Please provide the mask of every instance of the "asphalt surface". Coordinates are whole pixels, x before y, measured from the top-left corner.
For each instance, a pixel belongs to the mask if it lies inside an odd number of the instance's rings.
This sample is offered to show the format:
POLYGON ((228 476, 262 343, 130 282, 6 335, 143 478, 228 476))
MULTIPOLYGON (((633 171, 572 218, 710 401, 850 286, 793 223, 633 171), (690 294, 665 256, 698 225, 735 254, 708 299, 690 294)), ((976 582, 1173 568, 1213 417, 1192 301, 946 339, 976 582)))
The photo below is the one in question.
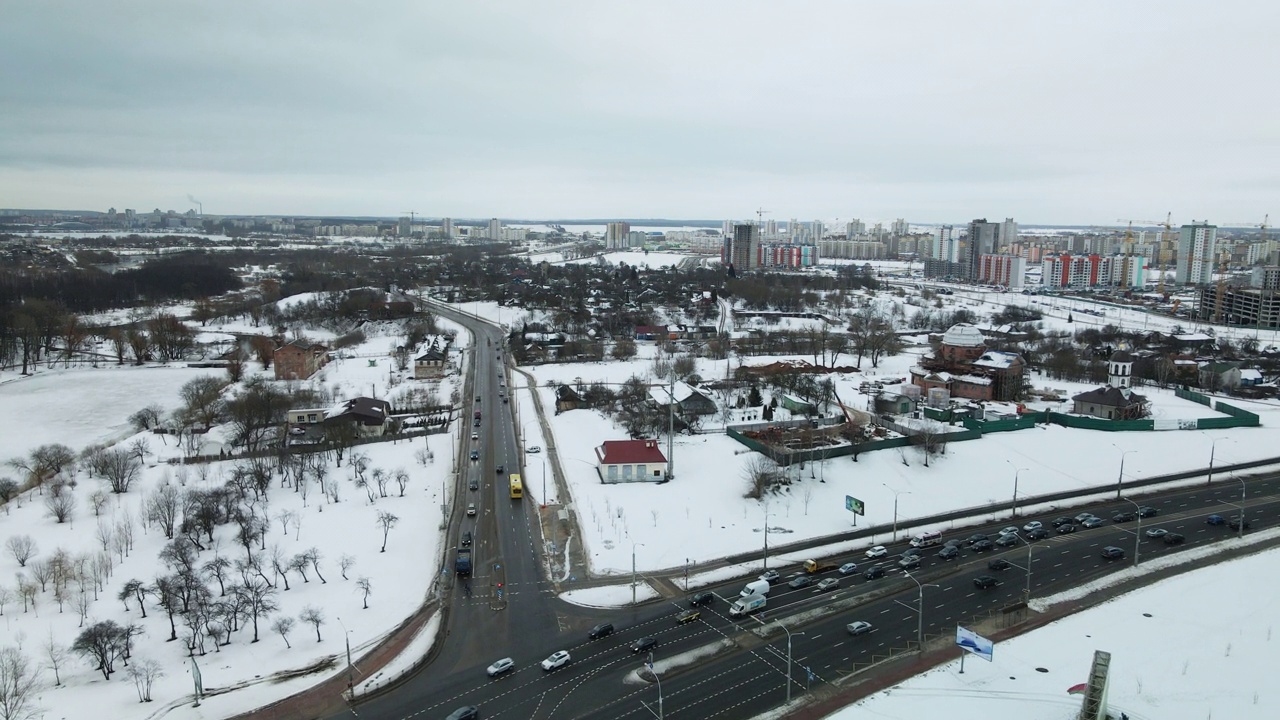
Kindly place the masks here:
MULTIPOLYGON (((954 627, 1023 602, 1029 584, 1032 598, 1073 587, 1133 563, 1136 541, 1141 562, 1235 535, 1227 526, 1209 526, 1204 518, 1215 513, 1229 518, 1239 512, 1242 484, 1234 479, 1142 497, 1139 503, 1158 509, 1156 517, 1117 523, 1110 520, 1118 511, 1134 512, 1134 503, 1114 501, 1047 515, 1035 515, 945 535, 962 539, 979 532, 997 537, 1000 527, 1038 520, 1051 532, 1049 538, 982 553, 963 548, 957 560, 938 559, 939 546, 922 549, 921 566, 906 574, 895 566, 908 542, 891 544, 885 558, 844 557, 835 562, 857 562, 858 572, 844 577, 830 569, 813 577, 841 579, 837 590, 791 589, 787 582, 804 572, 798 567, 780 568, 783 578, 772 586, 765 611, 754 616, 730 619, 727 608, 749 577, 707 589, 717 595, 694 622, 679 624, 675 615, 689 606, 685 599, 659 601, 621 610, 591 610, 558 601, 543 575, 544 560, 536 526, 536 507, 528 500, 511 500, 505 473, 521 468, 510 406, 499 399, 506 394, 497 331, 457 316, 478 334, 473 399, 482 416, 478 440, 470 443, 481 459, 466 463, 457 481, 461 507, 476 502, 475 517, 455 511, 448 535, 455 546, 464 531, 474 532, 472 579, 453 586, 448 625, 432 663, 399 685, 337 717, 382 720, 444 717, 462 705, 479 705, 482 718, 589 718, 594 720, 658 717, 659 686, 636 677, 648 656, 631 653, 629 644, 645 636, 658 640, 651 657, 658 662, 726 640, 730 648, 660 676, 663 717, 747 719, 784 702, 787 690, 787 635, 777 627, 779 621, 791 631, 791 692, 797 697, 876 657, 915 642, 919 629, 918 600, 923 597, 923 634, 954 634, 954 627), (1102 527, 1062 535, 1052 531, 1053 517, 1088 511, 1107 520, 1102 527), (568 650, 572 660, 561 668, 545 672, 538 663, 557 650, 568 650), (515 660, 515 669, 491 680, 484 671, 487 665, 505 656, 515 660), (1186 542, 1175 546, 1145 535, 1153 527, 1182 534, 1186 542), (600 621, 613 622, 617 632, 600 640, 587 639, 588 628, 600 621), (871 633, 852 637, 844 627, 857 619, 873 624, 871 633), (886 577, 868 581, 861 573, 875 564, 886 567, 886 577), (1122 547, 1126 557, 1108 561, 1100 556, 1104 546, 1122 547), (983 574, 997 578, 995 587, 978 589, 973 580, 983 574), (1001 571, 987 570, 989 559, 1006 559, 1011 567, 1001 571), (829 606, 829 611, 801 620, 789 617, 829 606), (764 637, 756 634, 768 625, 774 628, 764 637), (475 479, 478 491, 466 489, 475 479)), ((1274 525, 1280 510, 1280 476, 1249 480, 1245 508, 1253 530, 1274 525)))

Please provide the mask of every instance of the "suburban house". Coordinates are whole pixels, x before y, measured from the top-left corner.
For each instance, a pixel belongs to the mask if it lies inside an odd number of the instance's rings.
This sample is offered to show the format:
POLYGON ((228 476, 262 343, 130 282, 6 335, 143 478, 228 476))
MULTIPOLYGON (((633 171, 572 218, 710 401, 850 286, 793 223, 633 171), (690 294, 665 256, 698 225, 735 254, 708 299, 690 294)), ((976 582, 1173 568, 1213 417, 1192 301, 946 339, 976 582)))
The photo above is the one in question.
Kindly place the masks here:
POLYGON ((272 355, 275 368, 275 380, 298 380, 307 379, 328 362, 328 348, 321 344, 303 340, 293 340, 277 348, 272 355))
POLYGON ((978 328, 970 324, 960 323, 949 328, 942 336, 935 351, 922 357, 918 366, 910 368, 911 383, 922 388, 922 394, 927 394, 931 388, 945 388, 952 397, 988 401, 1011 401, 1021 399, 1023 388, 1023 378, 1026 368, 1025 362, 1019 354, 987 349, 984 336, 978 328))
POLYGON ((650 400, 659 408, 667 410, 674 394, 677 413, 687 416, 713 415, 718 409, 716 403, 705 393, 683 382, 676 382, 673 388, 666 386, 650 386, 649 391, 650 400))
POLYGON ((1232 361, 1216 361, 1204 363, 1199 369, 1199 382, 1201 387, 1210 391, 1235 389, 1240 386, 1242 377, 1241 363, 1232 361))
POLYGON ((1073 397, 1073 412, 1109 420, 1127 420, 1140 419, 1148 415, 1148 403, 1146 397, 1133 392, 1130 388, 1118 388, 1108 385, 1097 389, 1078 394, 1073 397))
POLYGON ((390 423, 391 407, 389 401, 366 397, 357 397, 352 399, 340 402, 327 410, 323 422, 327 425, 350 423, 355 426, 357 434, 361 436, 380 436, 386 432, 390 423))
POLYGON ((414 378, 419 380, 440 378, 445 375, 448 363, 448 357, 449 345, 448 341, 437 337, 431 343, 425 351, 414 359, 414 378))
POLYGON ((597 458, 597 470, 603 483, 637 482, 662 482, 665 478, 667 460, 659 448, 657 440, 653 439, 606 441, 595 450, 597 458))
POLYGON ((582 401, 579 395, 569 385, 558 385, 556 388, 556 405, 555 403, 556 414, 575 409, 581 406, 582 401))

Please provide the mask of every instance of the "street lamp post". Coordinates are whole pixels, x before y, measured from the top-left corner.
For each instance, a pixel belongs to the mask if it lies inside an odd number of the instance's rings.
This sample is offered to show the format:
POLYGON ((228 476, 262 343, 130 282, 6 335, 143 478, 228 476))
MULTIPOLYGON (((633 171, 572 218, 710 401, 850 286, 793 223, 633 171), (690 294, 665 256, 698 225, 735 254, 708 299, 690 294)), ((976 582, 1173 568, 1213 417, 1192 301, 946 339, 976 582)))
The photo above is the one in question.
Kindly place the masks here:
POLYGON ((632 595, 632 604, 636 604, 636 586, 637 582, 636 565, 636 547, 645 545, 642 543, 637 543, 633 542, 632 557, 632 579, 631 583, 632 595))
POLYGON ((1029 602, 1032 589, 1032 562, 1033 564, 1032 552, 1034 544, 1019 534, 1015 534, 1016 537, 1027 545, 1028 551, 1028 556, 1026 568, 1026 580, 1025 597, 1024 601, 1029 602))
POLYGON ((787 661, 786 686, 786 703, 789 704, 791 700, 792 670, 792 634, 781 621, 775 621, 778 626, 782 628, 787 635, 787 661))
POLYGON ((897 542, 898 501, 900 494, 913 494, 909 491, 904 491, 896 490, 890 487, 885 483, 881 484, 888 489, 894 494, 893 517, 892 531, 893 533, 892 542, 897 542))
POLYGON ((648 666, 650 671, 654 678, 658 688, 658 712, 657 714, 658 720, 664 720, 663 699, 660 678, 653 665, 653 654, 649 651, 648 658, 648 666))
POLYGON ((1134 501, 1127 498, 1120 498, 1135 506, 1135 516, 1137 523, 1135 532, 1134 564, 1135 568, 1139 563, 1139 558, 1141 535, 1141 523, 1142 519, 1141 506, 1134 501))
POLYGON ((923 653, 923 613, 924 609, 923 602, 923 585, 909 573, 904 573, 904 576, 916 583, 918 587, 918 603, 917 648, 917 652, 923 653))
POLYGON ((1244 504, 1246 499, 1246 485, 1243 478, 1236 478, 1237 481, 1240 482, 1242 490, 1238 527, 1238 538, 1242 538, 1245 524, 1245 508, 1244 504))
MULTIPOLYGON (((1117 481, 1117 500, 1122 499, 1121 492, 1122 494, 1123 469, 1124 469, 1125 456, 1130 453, 1136 452, 1136 450, 1122 450, 1119 474, 1117 481)), ((1113 447, 1120 448, 1112 443, 1113 447)))
MULTIPOLYGON (((1011 516, 1012 518, 1016 518, 1017 514, 1017 498, 1020 472, 1027 468, 1023 468, 1015 467, 1015 478, 1012 501, 1011 516)), ((1013 466, 1012 462, 1006 459, 1006 462, 1013 466)))
POLYGON ((769 513, 766 505, 764 515, 764 529, 763 527, 764 541, 763 569, 767 571, 768 569, 767 565, 768 551, 768 540, 769 524, 768 526, 769 513))
POLYGON ((345 633, 346 656, 348 668, 348 690, 354 697, 354 679, 349 636, 351 632, 345 626, 340 617, 336 617, 345 633))

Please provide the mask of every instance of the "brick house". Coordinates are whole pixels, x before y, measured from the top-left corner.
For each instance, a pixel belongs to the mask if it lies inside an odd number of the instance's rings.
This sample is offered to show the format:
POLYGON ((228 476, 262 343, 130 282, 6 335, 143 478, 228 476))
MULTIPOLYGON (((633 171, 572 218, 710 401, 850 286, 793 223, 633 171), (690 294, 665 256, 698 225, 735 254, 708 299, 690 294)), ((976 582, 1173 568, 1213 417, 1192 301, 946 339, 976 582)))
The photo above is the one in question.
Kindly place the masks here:
POLYGON ((276 380, 296 380, 307 379, 328 362, 328 348, 324 345, 303 340, 293 340, 274 350, 273 359, 276 380))
POLYGON ((989 401, 1009 401, 1021 399, 1026 364, 1018 353, 988 350, 982 333, 973 325, 961 323, 953 326, 944 333, 936 351, 921 358, 919 365, 910 369, 911 383, 920 387, 924 393, 933 388, 946 388, 953 397, 989 401))
POLYGON ((429 379, 443 377, 447 371, 449 343, 436 338, 426 350, 414 360, 414 379, 429 379))

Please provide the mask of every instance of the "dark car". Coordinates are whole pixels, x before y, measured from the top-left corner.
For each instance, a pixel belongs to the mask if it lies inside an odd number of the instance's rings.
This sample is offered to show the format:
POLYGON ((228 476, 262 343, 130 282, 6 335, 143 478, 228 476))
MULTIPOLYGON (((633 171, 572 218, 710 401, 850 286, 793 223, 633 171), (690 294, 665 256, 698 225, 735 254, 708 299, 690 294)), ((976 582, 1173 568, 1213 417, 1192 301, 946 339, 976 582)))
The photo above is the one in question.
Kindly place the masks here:
POLYGON ((814 582, 814 578, 808 575, 801 575, 788 582, 788 586, 793 589, 802 589, 811 586, 814 582))
POLYGON ((461 540, 461 546, 468 547, 472 545, 473 536, 471 531, 467 531, 463 533, 461 540))
POLYGON ((1139 517, 1144 518, 1153 517, 1159 514, 1159 510, 1156 508, 1148 506, 1140 506, 1137 513, 1139 517))
POLYGON ((640 653, 647 652, 655 648, 658 643, 658 639, 651 637, 641 637, 629 645, 631 653, 640 653))
POLYGON ((1002 547, 1012 547, 1018 545, 1020 542, 1019 537, 1015 534, 1008 534, 1002 535, 994 541, 997 546, 1002 547))
POLYGON ((496 474, 501 475, 505 473, 505 466, 503 465, 498 465, 496 468, 496 474))
POLYGON ((1074 533, 1077 529, 1075 523, 1067 523, 1061 525, 1057 527, 1057 534, 1067 534, 1074 533))
POLYGON ((470 452, 470 460, 475 461, 479 460, 479 455, 478 451, 474 450, 470 452))
POLYGON ((1167 533, 1163 539, 1164 543, 1168 545, 1177 545, 1185 542, 1185 537, 1178 533, 1167 533))
POLYGON ((1226 525, 1226 519, 1222 516, 1217 514, 1213 514, 1206 518, 1206 523, 1210 525, 1226 525))
POLYGON ((958 538, 953 538, 947 540, 944 544, 945 547, 959 547, 963 545, 964 541, 958 538))
POLYGON ((478 720, 479 715, 477 706, 466 706, 456 710, 447 716, 445 720, 478 720))
POLYGON ((714 594, 710 592, 701 592, 692 596, 689 601, 692 606, 701 606, 710 604, 714 598, 714 594))
POLYGON ((612 634, 614 631, 614 627, 612 623, 603 623, 595 625, 591 628, 588 634, 589 639, 594 640, 599 639, 612 634))
POLYGON ((1054 519, 1051 523, 1054 528, 1057 528, 1067 524, 1071 524, 1074 523, 1074 519, 1070 517, 1063 516, 1054 519))
MULTIPOLYGON (((1227 523, 1228 527, 1232 530, 1240 530, 1241 518, 1238 516, 1232 516, 1227 523)), ((1243 521, 1244 529, 1248 529, 1252 526, 1250 522, 1246 517, 1243 521)))
POLYGON ((994 587, 999 584, 997 579, 995 577, 986 575, 980 576, 974 579, 974 586, 980 589, 986 589, 994 587))
POLYGON ((988 569, 994 571, 1003 571, 1008 569, 1011 565, 1005 558, 994 558, 987 563, 988 569))
POLYGON ((1125 553, 1123 549, 1113 546, 1107 546, 1102 549, 1101 553, 1101 557, 1108 560, 1121 559, 1125 557, 1125 553))
POLYGON ((472 479, 469 483, 469 489, 473 491, 478 490, 478 481, 472 479))
POLYGON ((1043 527, 1026 532, 1026 540, 1040 540, 1049 537, 1049 531, 1043 527))
POLYGON ((475 402, 480 402, 482 401, 482 397, 480 396, 476 396, 475 398, 475 402))
POLYGON ((968 537, 965 541, 965 545, 971 546, 979 542, 986 541, 990 538, 985 534, 977 533, 968 537))
POLYGON ((480 418, 476 418, 473 422, 473 427, 477 427, 477 428, 481 426, 481 420, 480 418))
POLYGON ((979 553, 993 550, 996 546, 992 541, 983 539, 973 544, 970 549, 979 553))
POLYGON ((863 573, 865 579, 870 580, 881 578, 885 576, 885 571, 883 567, 879 566, 873 566, 863 573))
POLYGON ((1112 521, 1118 523, 1129 522, 1135 519, 1135 515, 1131 512, 1120 512, 1113 515, 1112 521))
POLYGON ((923 554, 923 548, 913 547, 907 549, 902 553, 902 557, 921 557, 923 554))
POLYGON ((952 546, 946 546, 937 553, 937 557, 946 560, 954 559, 960 556, 960 551, 958 547, 952 546))

